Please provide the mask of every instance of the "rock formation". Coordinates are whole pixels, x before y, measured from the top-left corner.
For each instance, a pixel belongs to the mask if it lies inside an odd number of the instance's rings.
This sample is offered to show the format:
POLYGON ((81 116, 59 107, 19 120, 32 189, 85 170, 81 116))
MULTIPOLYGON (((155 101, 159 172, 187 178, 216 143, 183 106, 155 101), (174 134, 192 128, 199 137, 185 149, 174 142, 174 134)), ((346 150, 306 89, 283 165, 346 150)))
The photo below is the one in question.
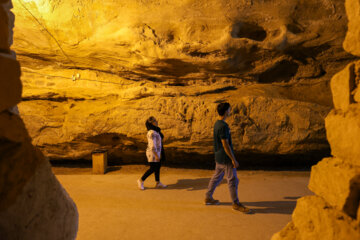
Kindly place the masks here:
MULTIPOLYGON (((360 140, 360 100, 359 96, 360 86, 360 61, 355 61, 347 66, 333 77, 331 81, 331 87, 333 95, 334 109, 330 112, 326 118, 326 129, 327 137, 331 147, 331 153, 333 157, 324 159, 312 168, 309 189, 315 193, 315 196, 306 197, 299 199, 295 210, 293 214, 292 221, 280 232, 274 235, 272 240, 293 240, 324 239, 329 240, 342 239, 353 240, 360 239, 360 140)), ((344 48, 351 53, 360 55, 360 33, 359 29, 360 23, 360 0, 346 0, 346 8, 349 19, 348 32, 344 44, 344 48)))
POLYGON ((10 11, 12 4, 10 0, 0 0, 0 124, 0 238, 5 240, 10 239, 75 239, 78 225, 78 213, 74 203, 51 172, 50 164, 39 150, 32 146, 30 137, 22 120, 18 115, 16 106, 21 100, 20 66, 16 59, 14 52, 10 51, 10 46, 12 42, 12 32, 14 16, 10 11))
POLYGON ((291 154, 329 151, 323 120, 332 107, 329 78, 355 58, 342 50, 341 45, 346 31, 346 16, 342 0, 309 1, 213 0, 167 1, 163 0, 100 1, 44 0, 17 0, 15 4, 16 19, 14 48, 22 65, 23 101, 18 107, 35 145, 42 149, 46 156, 57 159, 89 158, 91 151, 97 148, 108 148, 110 157, 120 158, 125 162, 134 162, 144 158, 146 140, 144 123, 147 117, 153 115, 158 118, 166 138, 165 146, 174 156, 191 161, 196 156, 212 155, 211 128, 216 117, 215 108, 217 102, 227 100, 234 106, 234 117, 231 123, 235 147, 240 152, 270 154, 291 154))

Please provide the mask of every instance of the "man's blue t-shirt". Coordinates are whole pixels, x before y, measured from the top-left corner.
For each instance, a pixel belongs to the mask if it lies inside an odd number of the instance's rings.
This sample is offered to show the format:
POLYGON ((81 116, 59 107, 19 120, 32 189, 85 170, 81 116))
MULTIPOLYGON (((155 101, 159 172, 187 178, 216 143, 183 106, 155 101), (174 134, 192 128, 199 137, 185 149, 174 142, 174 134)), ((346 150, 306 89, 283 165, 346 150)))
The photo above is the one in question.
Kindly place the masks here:
POLYGON ((228 139, 229 144, 232 151, 233 151, 233 149, 230 131, 229 127, 227 123, 221 120, 217 120, 214 126, 214 144, 215 160, 217 163, 224 164, 232 164, 232 162, 228 155, 226 153, 222 144, 221 139, 228 139))

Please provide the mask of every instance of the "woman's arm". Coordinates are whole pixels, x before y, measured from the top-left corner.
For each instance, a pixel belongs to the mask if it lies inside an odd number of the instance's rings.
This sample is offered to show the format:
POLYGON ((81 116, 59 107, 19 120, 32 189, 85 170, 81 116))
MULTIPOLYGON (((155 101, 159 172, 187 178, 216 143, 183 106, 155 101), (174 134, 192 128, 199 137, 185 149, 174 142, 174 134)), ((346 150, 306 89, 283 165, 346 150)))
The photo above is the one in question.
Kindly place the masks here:
POLYGON ((155 156, 156 161, 160 161, 160 158, 155 150, 153 150, 154 158, 155 156))
POLYGON ((160 157, 156 151, 157 147, 156 145, 155 147, 156 141, 156 135, 153 133, 152 132, 149 139, 148 137, 149 144, 152 150, 154 156, 157 162, 158 161, 160 160, 160 157))

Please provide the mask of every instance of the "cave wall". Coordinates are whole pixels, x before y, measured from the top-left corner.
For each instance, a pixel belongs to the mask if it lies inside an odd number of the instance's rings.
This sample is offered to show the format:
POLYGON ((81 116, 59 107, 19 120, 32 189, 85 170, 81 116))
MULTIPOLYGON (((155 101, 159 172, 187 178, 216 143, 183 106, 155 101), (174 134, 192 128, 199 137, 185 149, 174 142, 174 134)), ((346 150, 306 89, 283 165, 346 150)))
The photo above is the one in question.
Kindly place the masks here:
POLYGON ((34 144, 52 159, 90 159, 91 151, 97 148, 109 149, 109 156, 127 162, 143 161, 146 142, 144 122, 151 115, 157 117, 165 135, 165 147, 179 160, 212 155, 212 125, 216 118, 215 107, 219 101, 230 101, 234 110, 231 124, 235 148, 240 153, 276 155, 297 154, 319 152, 325 154, 330 150, 325 133, 324 119, 332 107, 331 94, 329 81, 332 76, 355 58, 342 49, 342 43, 345 36, 347 22, 343 0, 306 1, 294 0, 284 2, 279 0, 269 1, 255 0, 231 1, 225 0, 149 1, 95 1, 83 0, 74 2, 70 0, 56 1, 33 0, 15 2, 14 11, 17 15, 14 33, 14 46, 22 67, 23 101, 18 107, 34 144))
POLYGON ((10 11, 12 4, 10 0, 0 0, 0 7, 0 129, 0 239, 75 239, 78 225, 78 212, 74 203, 52 173, 50 165, 41 152, 31 144, 31 139, 25 127, 23 120, 19 117, 16 105, 21 101, 22 86, 20 79, 21 70, 15 54, 10 48, 13 37, 14 14, 10 11))
MULTIPOLYGON (((360 144, 359 140, 360 134, 360 100, 359 96, 360 88, 360 61, 356 61, 351 63, 333 77, 331 81, 331 87, 333 95, 334 109, 326 116, 326 132, 331 148, 332 157, 324 159, 316 165, 312 167, 309 189, 315 193, 315 195, 302 198, 298 200, 297 204, 292 216, 292 221, 282 230, 273 236, 271 240, 289 239, 293 240, 324 239, 344 239, 351 240, 360 239, 360 144)), ((360 55, 360 33, 359 29, 360 19, 360 0, 346 0, 346 8, 349 19, 347 35, 343 45, 345 50, 353 54, 360 55)))

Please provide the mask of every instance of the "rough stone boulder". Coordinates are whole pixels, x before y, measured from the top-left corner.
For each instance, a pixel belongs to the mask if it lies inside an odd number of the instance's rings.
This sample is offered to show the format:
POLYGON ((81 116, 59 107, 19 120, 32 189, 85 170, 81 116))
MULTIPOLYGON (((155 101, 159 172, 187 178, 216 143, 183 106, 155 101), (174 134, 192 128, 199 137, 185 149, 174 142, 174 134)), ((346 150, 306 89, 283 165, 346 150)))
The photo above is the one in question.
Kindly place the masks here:
POLYGON ((331 145, 331 152, 333 156, 348 160, 354 165, 360 166, 360 143, 359 139, 360 133, 360 104, 354 104, 349 107, 349 111, 344 113, 340 112, 332 111, 326 118, 326 122, 327 136, 328 140, 331 145))
POLYGON ((309 196, 299 199, 297 202, 296 208, 292 216, 292 222, 287 225, 283 230, 273 236, 271 240, 307 240, 316 239, 337 240, 342 239, 353 240, 360 239, 360 228, 359 221, 356 221, 343 212, 335 209, 320 197, 318 196, 309 196))
POLYGON ((309 189, 317 195, 322 197, 332 206, 339 210, 342 210, 350 207, 354 205, 355 207, 352 212, 347 211, 348 215, 353 216, 351 217, 356 218, 357 214, 357 209, 360 199, 356 196, 353 197, 353 195, 357 195, 358 190, 360 193, 360 189, 356 185, 357 179, 359 175, 360 171, 360 167, 351 165, 345 161, 335 158, 327 158, 329 159, 324 159, 317 165, 312 167, 311 176, 309 184, 309 189))
POLYGON ((16 113, 16 105, 21 99, 20 68, 14 53, 9 50, 12 40, 12 31, 14 16, 10 11, 12 4, 9 0, 0 0, 0 239, 75 239, 78 226, 78 213, 74 203, 52 173, 50 165, 41 152, 31 144, 31 139, 22 120, 16 113))
POLYGON ((35 145, 40 147, 46 156, 53 158, 88 158, 91 151, 98 147, 108 148, 111 156, 136 160, 145 147, 145 132, 143 121, 150 115, 157 117, 166 134, 165 147, 175 156, 188 159, 192 157, 210 153, 211 143, 211 127, 215 118, 214 107, 219 100, 227 100, 235 106, 234 119, 232 125, 237 149, 242 152, 268 154, 286 154, 309 153, 315 151, 328 152, 323 120, 332 105, 329 81, 332 76, 355 58, 342 50, 342 44, 346 28, 346 16, 342 0, 305 1, 256 1, 208 0, 170 1, 161 0, 137 1, 54 0, 15 1, 15 12, 16 16, 14 48, 22 65, 23 99, 20 110, 35 145))

